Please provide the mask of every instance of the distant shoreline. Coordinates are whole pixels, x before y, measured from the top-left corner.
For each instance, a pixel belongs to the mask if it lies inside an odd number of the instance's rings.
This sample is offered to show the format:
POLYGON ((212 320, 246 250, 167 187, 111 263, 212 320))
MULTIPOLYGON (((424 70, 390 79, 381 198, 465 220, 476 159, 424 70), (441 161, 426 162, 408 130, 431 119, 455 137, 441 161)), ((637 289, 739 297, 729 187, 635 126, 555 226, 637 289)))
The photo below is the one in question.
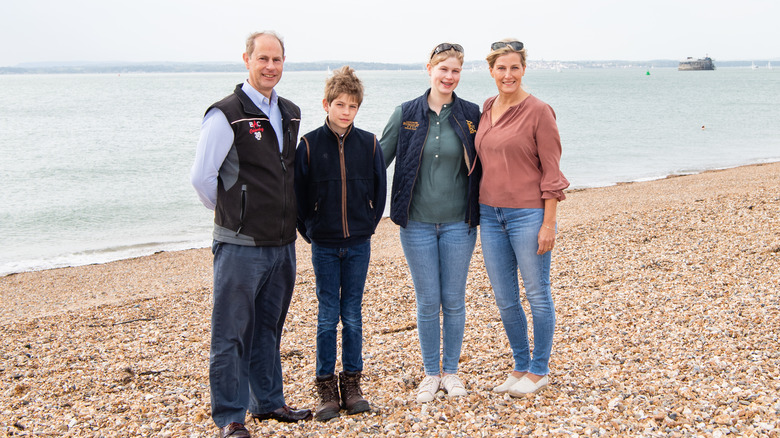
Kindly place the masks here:
MULTIPOLYGON (((175 62, 84 62, 58 63, 49 63, 24 63, 13 66, 0 66, 0 74, 62 74, 85 73, 99 74, 104 73, 183 73, 190 72, 199 73, 212 72, 216 73, 239 72, 246 71, 243 63, 215 62, 187 63, 175 62)), ((553 60, 529 60, 529 68, 534 69, 639 68, 678 68, 679 60, 661 59, 663 60, 640 60, 636 61, 624 60, 573 61, 553 60)), ((285 71, 323 71, 332 70, 346 64, 358 70, 418 70, 422 68, 420 63, 379 63, 340 61, 320 61, 316 62, 285 62, 285 71)), ((762 68, 772 62, 780 63, 780 59, 770 59, 743 61, 734 61, 714 60, 718 68, 734 67, 748 68, 754 65, 762 68)), ((483 60, 464 62, 464 69, 487 69, 487 63, 483 60)))

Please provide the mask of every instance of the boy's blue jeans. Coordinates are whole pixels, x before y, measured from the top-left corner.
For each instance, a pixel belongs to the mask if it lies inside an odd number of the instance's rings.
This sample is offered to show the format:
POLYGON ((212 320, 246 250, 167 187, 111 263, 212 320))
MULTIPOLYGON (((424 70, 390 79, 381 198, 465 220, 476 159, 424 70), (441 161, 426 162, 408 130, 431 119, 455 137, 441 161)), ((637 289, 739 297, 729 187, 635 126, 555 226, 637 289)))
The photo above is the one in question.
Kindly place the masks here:
POLYGON ((316 278, 316 292, 319 303, 318 310, 316 367, 316 376, 327 376, 335 373, 335 368, 337 349, 337 327, 340 319, 342 324, 342 362, 343 372, 358 372, 363 370, 362 349, 362 299, 370 257, 370 240, 347 248, 335 248, 325 247, 312 242, 312 263, 316 278))

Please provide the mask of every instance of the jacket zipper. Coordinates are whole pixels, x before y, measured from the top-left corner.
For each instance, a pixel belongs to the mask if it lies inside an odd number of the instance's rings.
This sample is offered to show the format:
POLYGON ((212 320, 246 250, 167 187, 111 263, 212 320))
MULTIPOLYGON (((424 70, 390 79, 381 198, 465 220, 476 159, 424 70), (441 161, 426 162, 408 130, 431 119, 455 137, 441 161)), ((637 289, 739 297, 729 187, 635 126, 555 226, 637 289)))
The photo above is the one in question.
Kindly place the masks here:
MULTIPOLYGON (((285 175, 287 171, 287 168, 284 162, 284 157, 285 143, 283 138, 282 150, 279 154, 281 167, 283 172, 283 176, 282 180, 283 184, 283 207, 282 211, 283 215, 282 218, 286 217, 287 203, 287 198, 285 194, 287 193, 286 180, 285 175)), ((280 242, 283 242, 284 238, 285 226, 285 222, 284 218, 281 222, 280 237, 280 242)), ((286 131, 288 140, 292 139, 291 138, 291 133, 288 128, 287 133, 286 131)))
POLYGON ((241 188, 240 204, 239 225, 235 234, 237 237, 240 233, 243 227, 246 209, 247 195, 247 185, 243 184, 241 188))
POLYGON ((412 199, 414 187, 416 183, 416 180, 419 174, 419 170, 421 166, 423 151, 428 137, 430 126, 428 126, 426 130, 426 134, 419 154, 417 166, 411 189, 411 192, 409 196, 409 200, 407 206, 407 216, 406 214, 407 224, 408 224, 410 214, 410 210, 412 199))
POLYGON ((348 238, 350 234, 349 233, 347 214, 347 185, 346 176, 345 159, 344 146, 346 134, 343 136, 337 136, 337 139, 339 147, 341 186, 341 209, 342 217, 343 237, 348 238))
MULTIPOLYGON (((467 167, 467 196, 466 217, 465 219, 469 226, 471 226, 473 221, 472 220, 470 208, 471 200, 473 194, 470 189, 470 184, 471 174, 475 166, 477 157, 475 153, 475 159, 473 164, 471 163, 468 155, 468 151, 466 146, 463 142, 462 144, 464 151, 464 159, 466 163, 467 167)), ((468 136, 460 123, 457 119, 453 117, 453 119, 456 123, 464 135, 464 138, 468 138, 468 136)))
MULTIPOLYGON (((467 167, 467 174, 471 174, 471 165, 470 160, 466 146, 463 142, 462 144, 464 152, 464 159, 466 163, 467 167)), ((460 123, 457 119, 453 117, 453 119, 460 129, 464 136, 464 138, 468 138, 468 136, 460 123)))

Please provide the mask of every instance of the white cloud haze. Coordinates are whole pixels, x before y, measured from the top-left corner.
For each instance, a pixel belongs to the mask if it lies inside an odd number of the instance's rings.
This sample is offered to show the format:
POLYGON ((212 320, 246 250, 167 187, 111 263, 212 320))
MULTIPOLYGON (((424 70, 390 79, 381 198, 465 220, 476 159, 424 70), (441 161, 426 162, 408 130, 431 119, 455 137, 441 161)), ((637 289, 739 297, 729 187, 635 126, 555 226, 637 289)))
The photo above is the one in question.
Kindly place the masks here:
POLYGON ((713 1, 693 0, 618 1, 614 0, 555 0, 540 2, 451 1, 447 2, 350 0, 346 1, 286 1, 228 0, 224 1, 140 0, 129 2, 86 0, 10 0, 4 4, 0 18, 0 66, 11 66, 25 62, 114 61, 144 62, 155 61, 203 62, 210 61, 240 62, 244 39, 253 30, 274 29, 284 37, 289 62, 333 60, 350 61, 424 63, 430 50, 439 42, 450 41, 463 44, 467 60, 484 59, 490 43, 505 37, 516 37, 525 43, 531 60, 643 60, 711 56, 717 60, 775 59, 780 56, 780 26, 775 22, 780 15, 780 2, 773 0, 713 1))

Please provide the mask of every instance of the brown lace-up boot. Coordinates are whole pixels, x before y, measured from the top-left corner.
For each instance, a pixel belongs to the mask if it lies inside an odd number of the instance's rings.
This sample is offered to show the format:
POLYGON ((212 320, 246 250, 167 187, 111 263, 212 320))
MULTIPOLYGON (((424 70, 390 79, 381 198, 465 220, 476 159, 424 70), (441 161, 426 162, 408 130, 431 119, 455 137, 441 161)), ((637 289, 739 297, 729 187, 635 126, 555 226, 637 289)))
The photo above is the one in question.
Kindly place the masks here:
POLYGON ((332 374, 328 376, 318 376, 315 380, 315 384, 320 400, 320 404, 317 408, 314 416, 316 420, 324 422, 339 416, 340 405, 339 404, 339 391, 336 374, 332 374))
POLYGON ((368 411, 370 408, 368 401, 364 399, 360 385, 361 376, 361 372, 341 372, 339 375, 339 387, 341 395, 342 407, 346 409, 348 414, 351 415, 368 411))

